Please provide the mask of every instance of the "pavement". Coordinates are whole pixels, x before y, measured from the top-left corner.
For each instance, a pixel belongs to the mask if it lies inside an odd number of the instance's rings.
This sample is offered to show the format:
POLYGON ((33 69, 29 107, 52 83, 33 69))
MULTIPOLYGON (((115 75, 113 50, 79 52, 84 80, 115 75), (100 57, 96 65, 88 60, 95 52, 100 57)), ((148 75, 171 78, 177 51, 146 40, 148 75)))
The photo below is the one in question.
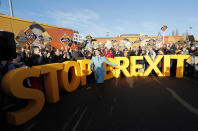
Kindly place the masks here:
POLYGON ((61 92, 61 100, 54 104, 50 103, 46 103, 44 108, 38 115, 28 122, 20 126, 12 126, 8 124, 4 124, 4 130, 23 131, 100 131, 198 131, 198 80, 186 77, 180 79, 173 77, 157 77, 152 76, 148 77, 135 77, 106 80, 102 88, 98 90, 98 88, 95 82, 91 82, 89 85, 89 89, 85 89, 84 87, 80 87, 75 91, 71 93, 61 92), (104 97, 101 98, 97 97, 100 95, 104 97))

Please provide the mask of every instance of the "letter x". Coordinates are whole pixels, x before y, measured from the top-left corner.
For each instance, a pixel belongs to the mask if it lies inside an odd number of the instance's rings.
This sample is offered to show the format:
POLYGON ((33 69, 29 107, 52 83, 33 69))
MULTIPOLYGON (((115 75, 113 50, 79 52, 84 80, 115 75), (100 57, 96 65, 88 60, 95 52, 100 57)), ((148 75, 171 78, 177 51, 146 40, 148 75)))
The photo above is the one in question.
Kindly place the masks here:
POLYGON ((144 75, 144 76, 148 76, 152 70, 154 70, 158 76, 163 76, 163 75, 157 66, 159 62, 160 62, 163 57, 163 55, 158 55, 158 57, 157 55, 155 59, 153 62, 149 56, 144 56, 144 57, 148 63, 149 65, 147 69, 145 70, 144 75))

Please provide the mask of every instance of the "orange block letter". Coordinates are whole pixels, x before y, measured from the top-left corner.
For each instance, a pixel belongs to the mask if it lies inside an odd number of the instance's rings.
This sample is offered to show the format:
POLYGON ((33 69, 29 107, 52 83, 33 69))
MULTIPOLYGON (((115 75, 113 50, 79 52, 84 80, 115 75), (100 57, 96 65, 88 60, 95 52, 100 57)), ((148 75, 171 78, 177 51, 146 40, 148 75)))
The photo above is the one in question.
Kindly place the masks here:
POLYGON ((162 72, 163 76, 170 76, 170 55, 164 55, 163 59, 162 72))
POLYGON ((65 61, 67 62, 63 62, 64 66, 64 68, 61 72, 61 88, 69 92, 72 92, 77 89, 80 83, 80 79, 81 75, 80 71, 80 67, 78 63, 74 61, 65 61), (71 69, 72 75, 73 76, 68 76, 69 69, 71 69), (69 82, 69 79, 67 78, 71 77, 71 82, 69 82))
POLYGON ((62 70, 63 68, 63 64, 59 63, 55 63, 53 64, 49 64, 38 66, 34 66, 33 68, 39 69, 41 70, 41 74, 45 75, 44 76, 44 83, 46 94, 47 103, 48 102, 55 103, 59 101, 60 100, 59 91, 58 85, 57 72, 58 70, 62 70))
POLYGON ((142 69, 142 71, 144 71, 143 66, 140 64, 136 64, 136 61, 139 60, 143 60, 143 56, 131 56, 130 59, 130 72, 131 76, 143 76, 143 72, 136 72, 136 69, 142 69))
POLYGON ((129 59, 126 57, 115 57, 114 59, 118 62, 115 64, 118 64, 119 68, 120 69, 116 69, 116 76, 114 77, 119 78, 120 77, 120 73, 121 69, 123 73, 126 77, 130 77, 130 74, 127 69, 129 65, 129 59), (120 63, 122 60, 123 64, 121 66, 120 63))
POLYGON ((86 81, 86 76, 91 74, 92 72, 90 68, 89 64, 91 60, 87 59, 83 60, 77 60, 77 62, 78 62, 80 66, 81 78, 81 85, 84 86, 86 85, 87 79, 86 81))
POLYGON ((18 125, 22 124, 26 122, 32 118, 39 113, 42 109, 44 105, 45 99, 44 94, 40 90, 29 88, 25 88, 23 85, 23 80, 29 77, 39 77, 40 75, 40 70, 32 68, 19 68, 9 72, 3 77, 1 85, 3 90, 8 94, 9 94, 18 98, 24 99, 28 100, 28 104, 25 108, 12 112, 8 112, 7 115, 7 119, 10 124, 18 125))
POLYGON ((176 77, 178 78, 182 78, 183 76, 184 64, 184 60, 189 58, 191 56, 189 55, 171 55, 171 59, 177 59, 177 64, 176 77))
POLYGON ((147 69, 145 70, 144 75, 144 76, 148 76, 152 70, 154 70, 158 76, 163 76, 163 75, 157 66, 159 62, 160 62, 163 57, 163 55, 158 55, 158 57, 157 55, 155 59, 153 62, 149 56, 144 56, 144 57, 148 63, 149 65, 147 69))

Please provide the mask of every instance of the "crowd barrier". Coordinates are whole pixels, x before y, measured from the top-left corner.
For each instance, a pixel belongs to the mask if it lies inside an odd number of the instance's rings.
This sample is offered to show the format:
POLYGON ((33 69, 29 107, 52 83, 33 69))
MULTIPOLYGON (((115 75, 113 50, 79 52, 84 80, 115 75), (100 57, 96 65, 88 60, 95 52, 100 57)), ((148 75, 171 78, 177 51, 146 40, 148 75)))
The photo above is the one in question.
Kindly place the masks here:
MULTIPOLYGON (((8 123, 15 125, 19 125, 25 123, 39 113, 42 109, 44 105, 46 99, 47 102, 54 103, 58 102, 60 99, 59 92, 59 88, 60 88, 68 92, 72 92, 77 89, 79 85, 86 85, 87 79, 86 81, 86 76, 92 73, 89 66, 90 60, 84 59, 85 60, 71 61, 67 61, 62 63, 46 64, 47 65, 34 66, 30 68, 19 68, 11 71, 6 74, 2 79, 1 86, 4 92, 15 97, 28 100, 27 106, 22 109, 12 112, 7 112, 6 116, 8 123), (32 77, 40 77, 40 75, 44 75, 45 96, 42 91, 30 88, 23 87, 23 82, 25 78, 32 77), (68 75, 70 69, 72 74, 70 82, 68 75)), ((177 60, 176 78, 183 78, 184 60, 190 58, 190 55, 157 55, 153 61, 149 56, 131 56, 129 61, 128 57, 122 57, 108 58, 109 61, 114 63, 118 65, 117 67, 110 66, 105 64, 105 80, 113 78, 119 78, 122 71, 125 77, 142 76, 148 76, 153 69, 158 77, 170 76, 170 63, 171 59, 177 60), (148 64, 147 68, 141 72, 137 72, 137 69, 142 69, 143 65, 135 63, 139 60, 145 60, 148 64), (162 65, 162 72, 157 66, 160 61, 162 65)))

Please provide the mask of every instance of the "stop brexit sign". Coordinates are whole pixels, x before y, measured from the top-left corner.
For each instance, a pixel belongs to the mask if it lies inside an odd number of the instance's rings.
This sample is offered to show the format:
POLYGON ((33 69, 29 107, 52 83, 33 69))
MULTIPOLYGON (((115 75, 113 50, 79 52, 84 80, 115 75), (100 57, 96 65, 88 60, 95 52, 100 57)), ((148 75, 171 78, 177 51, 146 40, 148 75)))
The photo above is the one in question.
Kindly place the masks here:
POLYGON ((167 30, 165 29, 169 28, 165 25, 164 24, 161 28, 161 29, 163 32, 167 30))
POLYGON ((29 27, 28 29, 24 31, 24 33, 26 36, 26 37, 28 44, 32 44, 36 39, 37 37, 32 31, 29 27))

